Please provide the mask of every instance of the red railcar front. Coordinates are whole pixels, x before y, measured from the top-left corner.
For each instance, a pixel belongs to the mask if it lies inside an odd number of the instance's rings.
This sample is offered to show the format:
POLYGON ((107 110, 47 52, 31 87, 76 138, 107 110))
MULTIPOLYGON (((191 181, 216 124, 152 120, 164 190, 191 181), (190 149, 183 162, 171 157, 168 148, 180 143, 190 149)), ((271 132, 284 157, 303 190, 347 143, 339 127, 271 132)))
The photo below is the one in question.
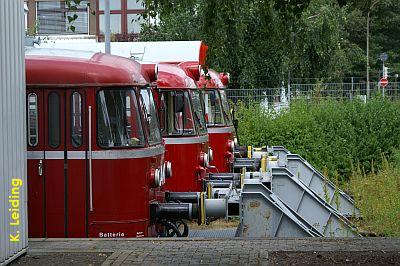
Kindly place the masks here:
POLYGON ((211 69, 207 69, 207 74, 202 73, 199 80, 198 85, 204 92, 205 111, 210 145, 214 153, 213 167, 214 165, 219 173, 227 173, 232 171, 232 165, 234 156, 235 144, 235 130, 234 128, 229 105, 225 89, 228 83, 228 76, 223 73, 219 73, 211 69))
POLYGON ((151 219, 151 205, 164 201, 163 185, 165 176, 164 163, 164 150, 159 129, 157 116, 148 81, 140 74, 140 65, 131 60, 109 55, 67 51, 53 51, 57 56, 53 56, 39 49, 27 50, 26 63, 27 91, 28 145, 29 237, 131 237, 154 236, 159 235, 155 221, 151 219))
POLYGON ((206 175, 206 171, 210 161, 209 154, 208 137, 204 115, 202 92, 198 90, 195 83, 180 67, 175 64, 160 63, 157 84, 157 90, 161 128, 166 147, 166 159, 172 163, 173 167, 173 177, 166 182, 166 190, 175 191, 198 192, 203 191, 203 181, 206 175))

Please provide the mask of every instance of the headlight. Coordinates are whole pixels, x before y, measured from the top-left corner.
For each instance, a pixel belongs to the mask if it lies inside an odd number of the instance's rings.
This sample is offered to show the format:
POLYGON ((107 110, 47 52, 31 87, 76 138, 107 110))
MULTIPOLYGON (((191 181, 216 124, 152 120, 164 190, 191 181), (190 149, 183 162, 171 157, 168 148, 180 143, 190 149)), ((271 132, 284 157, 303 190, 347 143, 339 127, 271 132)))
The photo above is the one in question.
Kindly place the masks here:
POLYGON ((213 160, 213 151, 210 147, 209 149, 208 155, 209 159, 210 164, 213 160))
POLYGON ((172 175, 172 166, 171 162, 167 161, 165 163, 164 161, 164 166, 165 178, 170 178, 172 175))
POLYGON ((158 169, 156 169, 154 175, 154 179, 156 187, 158 187, 162 185, 163 181, 163 179, 161 171, 158 169))
POLYGON ((200 155, 200 162, 203 167, 209 167, 209 157, 207 153, 202 152, 200 155))
POLYGON ((235 148, 235 144, 234 141, 230 140, 228 142, 228 148, 230 152, 234 152, 235 148))

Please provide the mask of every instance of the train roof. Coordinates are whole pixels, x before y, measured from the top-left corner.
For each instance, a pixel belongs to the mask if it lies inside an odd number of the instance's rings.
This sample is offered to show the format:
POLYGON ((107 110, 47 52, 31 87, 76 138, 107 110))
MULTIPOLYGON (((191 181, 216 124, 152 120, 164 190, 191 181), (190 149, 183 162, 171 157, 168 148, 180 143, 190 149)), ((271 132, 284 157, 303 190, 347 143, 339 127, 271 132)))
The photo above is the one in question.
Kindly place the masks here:
POLYGON ((225 84, 224 84, 222 79, 226 76, 225 75, 224 73, 219 73, 216 71, 212 69, 208 69, 208 74, 209 74, 211 78, 214 82, 216 86, 216 88, 222 89, 225 88, 225 84))
POLYGON ((197 86, 202 89, 206 88, 207 89, 221 89, 225 88, 228 84, 229 80, 229 74, 225 73, 219 73, 216 71, 212 69, 208 69, 208 74, 209 78, 206 77, 203 70, 198 68, 200 67, 199 66, 197 62, 182 62, 178 65, 180 66, 184 69, 187 74, 196 80, 197 86))
POLYGON ((186 73, 182 68, 175 64, 161 63, 158 66, 158 75, 157 84, 158 88, 165 89, 185 89, 189 88, 193 89, 197 88, 195 81, 190 77, 186 73))
POLYGON ((45 85, 54 86, 112 86, 145 85, 151 83, 151 78, 141 72, 141 67, 139 63, 133 60, 117 56, 98 53, 60 49, 27 48, 25 51, 26 55, 26 76, 27 86, 41 86, 45 85))
MULTIPOLYGON (((117 55, 142 61, 149 62, 160 62, 177 63, 185 61, 194 61, 201 65, 205 64, 207 48, 209 47, 201 41, 159 41, 157 42, 111 42, 111 53, 117 55)), ((47 48, 65 48, 77 50, 104 52, 105 47, 104 43, 100 43, 93 39, 52 39, 41 43, 40 47, 47 48)))

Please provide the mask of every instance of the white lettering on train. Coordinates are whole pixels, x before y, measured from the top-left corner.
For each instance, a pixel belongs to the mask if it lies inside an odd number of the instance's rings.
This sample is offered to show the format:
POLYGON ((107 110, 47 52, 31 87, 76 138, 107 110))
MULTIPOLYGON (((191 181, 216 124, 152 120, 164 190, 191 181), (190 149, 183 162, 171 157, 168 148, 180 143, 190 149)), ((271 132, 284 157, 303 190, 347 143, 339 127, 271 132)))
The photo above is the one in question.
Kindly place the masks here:
POLYGON ((122 232, 116 232, 118 233, 112 232, 100 232, 99 235, 100 238, 116 238, 125 237, 125 234, 122 232))

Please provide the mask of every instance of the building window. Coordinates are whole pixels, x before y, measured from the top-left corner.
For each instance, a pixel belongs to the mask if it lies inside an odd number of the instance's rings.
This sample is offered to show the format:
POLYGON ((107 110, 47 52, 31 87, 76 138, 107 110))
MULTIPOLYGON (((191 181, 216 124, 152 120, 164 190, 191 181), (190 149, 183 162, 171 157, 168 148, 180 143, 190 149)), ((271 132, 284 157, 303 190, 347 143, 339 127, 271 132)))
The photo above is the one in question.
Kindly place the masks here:
MULTIPOLYGON (((122 33, 121 20, 121 14, 110 14, 110 32, 114 34, 118 34, 122 33)), ((100 15, 99 16, 99 30, 100 34, 104 34, 105 28, 104 14, 100 15)))
POLYGON ((62 1, 57 1, 45 2, 41 1, 36 3, 37 7, 36 12, 37 12, 38 32, 40 34, 56 34, 88 34, 89 26, 89 14, 87 5, 88 1, 82 0, 76 10, 70 10, 66 4, 62 1), (76 13, 77 19, 70 24, 68 18, 69 17, 73 17, 76 13), (75 32, 71 31, 70 27, 71 25, 75 27, 75 32))
POLYGON ((130 10, 143 10, 144 8, 143 2, 139 0, 140 1, 136 0, 127 0, 127 9, 130 10))
MULTIPOLYGON (((110 10, 121 10, 121 0, 111 0, 109 1, 110 3, 110 10)), ((105 7, 105 0, 99 0, 99 10, 104 11, 105 7)))
MULTIPOLYGON (((129 36, 136 35, 140 33, 141 25, 144 21, 141 16, 144 11, 144 5, 142 0, 111 0, 110 3, 110 21, 111 33, 118 34, 125 36, 129 36)), ((97 11, 98 27, 97 31, 98 35, 104 35, 104 0, 98 0, 97 11)), ((118 39, 122 40, 121 38, 118 39)))
POLYGON ((127 14, 127 33, 129 34, 134 33, 132 34, 136 34, 140 33, 141 27, 142 22, 143 24, 143 20, 140 14, 127 14))

